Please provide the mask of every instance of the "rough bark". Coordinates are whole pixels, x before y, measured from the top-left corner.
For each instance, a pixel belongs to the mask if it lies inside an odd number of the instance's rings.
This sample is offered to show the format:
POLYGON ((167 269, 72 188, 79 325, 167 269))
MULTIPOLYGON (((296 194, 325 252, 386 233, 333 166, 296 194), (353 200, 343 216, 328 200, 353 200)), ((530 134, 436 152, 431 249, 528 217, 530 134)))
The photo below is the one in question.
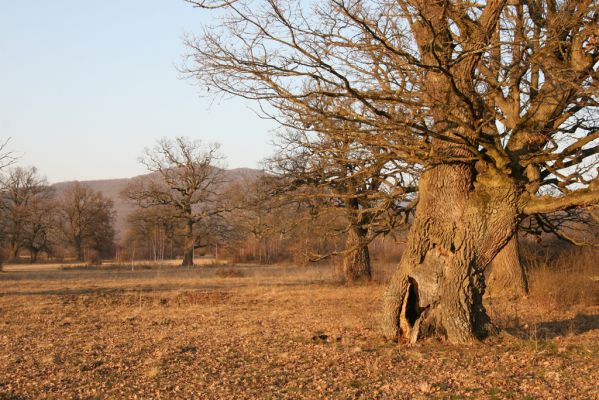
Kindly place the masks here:
POLYGON ((184 257, 183 256, 182 266, 194 266, 194 258, 195 240, 193 230, 193 221, 188 221, 186 228, 186 239, 184 257))
POLYGON ((515 234, 510 241, 505 245, 493 260, 490 265, 490 271, 487 277, 487 296, 494 298, 502 298, 515 299, 528 295, 528 281, 526 271, 520 260, 518 242, 515 234))
POLYGON ((420 185, 420 199, 405 251, 398 269, 392 278, 384 298, 383 333, 389 339, 413 342, 428 337, 439 337, 455 343, 462 343, 483 338, 494 330, 482 302, 485 289, 484 269, 514 234, 516 227, 516 187, 511 181, 491 170, 476 171, 468 164, 437 165, 424 173, 420 185))
POLYGON ((346 245, 346 251, 349 251, 345 256, 343 269, 344 277, 347 282, 366 281, 370 281, 372 277, 369 249, 365 239, 367 233, 365 229, 358 227, 354 227, 349 230, 346 245))

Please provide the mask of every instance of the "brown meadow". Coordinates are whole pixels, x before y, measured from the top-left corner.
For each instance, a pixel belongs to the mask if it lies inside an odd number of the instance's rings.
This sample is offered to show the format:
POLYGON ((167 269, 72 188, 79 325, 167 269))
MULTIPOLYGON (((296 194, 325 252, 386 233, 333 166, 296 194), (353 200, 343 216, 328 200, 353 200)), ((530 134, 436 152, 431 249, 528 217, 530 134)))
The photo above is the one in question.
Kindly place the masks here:
POLYGON ((400 398, 467 398, 592 399, 598 376, 599 329, 598 284, 591 276, 598 271, 589 261, 575 270, 534 268, 531 272, 531 296, 518 303, 505 300, 491 300, 490 311, 504 332, 488 341, 465 346, 454 346, 430 340, 422 344, 403 346, 382 339, 379 324, 384 283, 350 286, 341 284, 330 266, 294 267, 290 266, 208 265, 191 268, 141 265, 28 269, 27 265, 9 267, 0 277, 0 399, 58 398, 87 399, 118 398, 208 398, 212 399, 295 398, 400 398), (566 276, 569 280, 586 279, 585 296, 554 306, 557 293, 545 289, 566 276))

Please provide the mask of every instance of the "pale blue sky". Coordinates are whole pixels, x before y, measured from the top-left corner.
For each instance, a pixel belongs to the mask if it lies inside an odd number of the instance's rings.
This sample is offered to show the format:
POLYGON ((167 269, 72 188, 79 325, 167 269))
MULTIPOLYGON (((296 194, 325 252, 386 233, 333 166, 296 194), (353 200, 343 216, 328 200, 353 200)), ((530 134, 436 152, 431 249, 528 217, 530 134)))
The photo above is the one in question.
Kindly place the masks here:
POLYGON ((106 0, 91 2, 77 0, 31 1, 0 0, 0 138, 12 137, 10 147, 21 156, 19 164, 36 166, 52 182, 75 179, 79 180, 130 177, 144 172, 137 159, 145 146, 152 145, 155 139, 162 136, 187 136, 209 142, 220 142, 229 167, 257 167, 259 161, 271 152, 269 144, 275 125, 270 121, 260 120, 250 108, 253 104, 237 100, 214 101, 209 98, 200 98, 198 89, 190 80, 181 80, 175 66, 181 63, 185 50, 181 38, 185 32, 199 32, 203 23, 215 16, 209 12, 193 8, 182 0, 106 0))

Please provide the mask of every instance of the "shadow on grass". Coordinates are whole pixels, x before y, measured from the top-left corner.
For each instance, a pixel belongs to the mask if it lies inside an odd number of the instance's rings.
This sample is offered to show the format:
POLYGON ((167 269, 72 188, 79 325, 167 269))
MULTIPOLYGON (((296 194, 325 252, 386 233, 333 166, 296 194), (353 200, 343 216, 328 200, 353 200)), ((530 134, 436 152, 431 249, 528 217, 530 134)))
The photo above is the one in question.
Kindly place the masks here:
POLYGON ((554 321, 549 321, 543 322, 530 326, 506 328, 506 331, 512 335, 524 339, 551 339, 562 336, 573 335, 579 335, 599 328, 599 315, 578 314, 574 318, 554 321))

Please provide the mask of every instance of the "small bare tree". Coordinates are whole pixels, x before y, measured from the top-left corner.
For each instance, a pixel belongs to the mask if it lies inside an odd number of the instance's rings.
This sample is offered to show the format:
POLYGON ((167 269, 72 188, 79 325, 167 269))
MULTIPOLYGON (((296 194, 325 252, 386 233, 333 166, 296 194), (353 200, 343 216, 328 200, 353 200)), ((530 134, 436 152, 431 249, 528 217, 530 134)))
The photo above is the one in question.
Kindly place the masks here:
POLYGON ((276 255, 272 254, 275 243, 286 237, 295 227, 300 216, 298 216, 296 205, 285 196, 290 185, 288 180, 266 173, 253 177, 245 177, 233 183, 227 188, 226 195, 232 207, 232 211, 226 214, 226 218, 230 227, 229 243, 225 244, 228 250, 237 250, 238 254, 242 251, 260 263, 270 263, 276 255))
POLYGON ((168 256, 173 257, 175 247, 178 251, 181 247, 178 238, 181 236, 177 233, 182 229, 181 221, 173 210, 164 207, 138 208, 127 217, 128 229, 125 240, 129 245, 129 250, 132 257, 135 255, 133 249, 137 249, 139 244, 139 257, 143 257, 157 261, 162 261, 168 256))
POLYGON ((57 240, 59 223, 58 216, 58 204, 54 196, 54 191, 52 190, 52 197, 43 197, 35 198, 30 205, 24 231, 24 247, 29 251, 31 263, 35 263, 41 253, 45 253, 49 256, 51 255, 57 240))
POLYGON ((63 193, 59 200, 60 228, 64 241, 73 247, 78 261, 85 261, 85 249, 92 249, 100 256, 111 251, 114 246, 114 239, 115 233, 114 224, 115 214, 113 201, 100 193, 78 182, 74 182, 63 193))
POLYGON ((158 207, 165 207, 174 211, 176 216, 185 224, 185 250, 182 266, 190 266, 194 265, 194 250, 202 245, 199 229, 203 223, 222 214, 227 209, 223 206, 221 195, 224 182, 224 174, 220 164, 223 158, 219 152, 219 144, 204 145, 199 141, 193 141, 183 137, 172 140, 165 138, 160 139, 154 147, 146 150, 140 161, 152 175, 138 178, 125 189, 124 196, 143 208, 158 207))
MULTIPOLYGON (((313 210, 320 213, 332 208, 339 210, 344 215, 341 231, 346 237, 345 247, 342 251, 333 253, 344 256, 343 271, 344 278, 349 282, 364 280, 370 280, 372 276, 368 244, 379 235, 388 233, 398 226, 408 221, 408 215, 416 203, 417 169, 397 161, 393 153, 384 148, 363 146, 349 135, 330 136, 325 133, 290 130, 278 135, 278 153, 268 161, 273 172, 285 177, 289 195, 300 200, 312 201, 313 210)), ((318 127, 322 121, 311 121, 312 126, 318 127)), ((359 128, 354 126, 350 130, 353 135, 359 128)), ((326 257, 332 254, 324 254, 319 257, 326 257)))
POLYGON ((2 209, 4 230, 4 234, 8 245, 9 259, 17 259, 20 251, 28 245, 28 238, 31 232, 26 232, 33 228, 33 219, 37 218, 36 209, 42 202, 50 200, 53 195, 53 190, 49 187, 45 178, 39 176, 37 169, 34 167, 27 168, 17 167, 9 170, 7 174, 1 178, 2 192, 2 196, 0 205, 2 209))
POLYGON ((8 147, 10 141, 10 137, 6 139, 0 139, 0 172, 6 168, 11 165, 12 165, 16 162, 17 158, 14 153, 14 152, 9 150, 8 147))
MULTIPOLYGON (((0 140, 0 175, 5 168, 13 164, 17 160, 13 152, 8 149, 8 145, 10 141, 10 138, 0 140)), ((4 210, 0 209, 0 273, 3 269, 3 265, 5 257, 4 250, 5 239, 4 230, 4 220, 3 211, 4 210)))

